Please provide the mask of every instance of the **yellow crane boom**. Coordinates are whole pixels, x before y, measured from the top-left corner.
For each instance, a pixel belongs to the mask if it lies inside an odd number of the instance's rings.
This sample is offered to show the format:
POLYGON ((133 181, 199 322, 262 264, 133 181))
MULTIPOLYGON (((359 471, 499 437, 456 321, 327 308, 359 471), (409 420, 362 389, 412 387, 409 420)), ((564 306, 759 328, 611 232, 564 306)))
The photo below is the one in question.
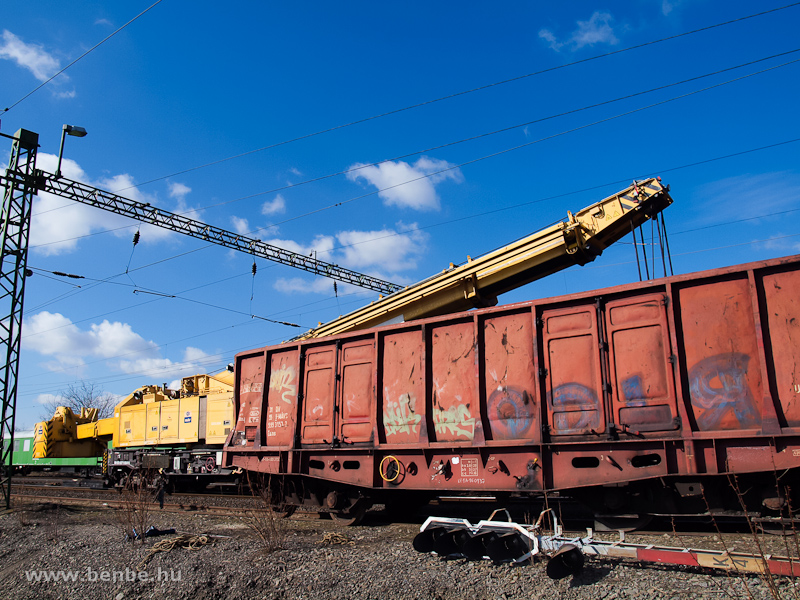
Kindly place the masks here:
POLYGON ((582 265, 593 260, 606 248, 671 204, 668 187, 661 184, 659 177, 633 183, 627 188, 573 214, 569 212, 566 220, 545 228, 495 251, 474 259, 470 258, 461 266, 452 265, 441 273, 373 302, 366 306, 309 331, 296 339, 316 338, 385 324, 412 320, 497 304, 498 295, 576 264, 582 265))

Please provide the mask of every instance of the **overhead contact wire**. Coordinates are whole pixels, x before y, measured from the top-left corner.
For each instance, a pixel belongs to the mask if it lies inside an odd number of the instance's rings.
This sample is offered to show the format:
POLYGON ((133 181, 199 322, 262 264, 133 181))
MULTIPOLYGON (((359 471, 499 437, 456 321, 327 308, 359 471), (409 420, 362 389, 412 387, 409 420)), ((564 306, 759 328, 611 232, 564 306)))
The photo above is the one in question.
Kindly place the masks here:
POLYGON ((157 1, 99 42, 78 57, 38 86, 11 105, 3 110, 3 115, 9 111, 36 92, 97 48, 111 38, 149 11, 163 0, 157 0, 157 1))
MULTIPOLYGON (((260 196, 277 192, 347 174, 386 163, 476 140, 523 127, 596 108, 702 79, 776 58, 799 52, 798 48, 704 74, 668 84, 563 112, 547 116, 484 133, 375 162, 305 180, 301 182, 267 190, 230 200, 185 211, 179 214, 183 216, 210 208, 226 205, 260 196)), ((391 189, 391 187, 381 189, 361 196, 307 212, 249 232, 248 235, 262 231, 327 210, 337 207, 343 204, 391 189)), ((31 246, 36 247, 71 241, 105 232, 97 232, 53 242, 31 246)), ((65 205, 46 211, 35 213, 36 216, 64 208, 69 205, 65 205)), ((110 232, 135 226, 129 225, 104 231, 110 232)), ((421 179, 420 178, 398 184, 395 187, 421 179)), ((537 143, 551 138, 547 137, 530 143, 537 143)), ((444 171, 438 171, 423 177, 429 177, 444 171)), ((712 88, 705 88, 691 93, 697 93, 712 88)), ((464 163, 453 168, 457 168, 470 163, 464 163)), ((571 130, 557 135, 571 132, 576 130, 571 130)), ((679 95, 676 99, 684 97, 679 95)), ((196 249, 189 252, 200 250, 196 249)))
POLYGON ((397 114, 469 94, 585 63, 691 35, 740 22, 798 6, 800 2, 790 4, 689 31, 627 47, 560 65, 521 75, 421 102, 368 117, 363 118, 272 144, 259 148, 155 178, 141 183, 117 190, 117 193, 133 188, 137 188, 152 183, 233 160, 277 147, 317 136, 355 125, 397 114))

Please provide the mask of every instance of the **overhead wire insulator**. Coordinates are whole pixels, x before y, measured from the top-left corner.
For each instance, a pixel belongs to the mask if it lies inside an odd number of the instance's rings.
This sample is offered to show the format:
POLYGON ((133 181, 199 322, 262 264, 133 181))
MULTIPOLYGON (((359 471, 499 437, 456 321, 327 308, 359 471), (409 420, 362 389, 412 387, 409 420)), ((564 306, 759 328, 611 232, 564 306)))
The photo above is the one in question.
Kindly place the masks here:
POLYGON ((132 242, 133 247, 130 255, 128 264, 126 267, 125 273, 134 284, 135 286, 135 282, 132 279, 129 274, 129 270, 132 260, 133 255, 136 247, 140 240, 140 229, 137 229, 133 237, 132 242))
POLYGON ((79 275, 66 273, 58 271, 52 271, 52 274, 58 276, 76 279, 83 279, 86 277, 79 275))
POLYGON ((251 270, 252 274, 251 288, 250 309, 251 316, 253 315, 252 304, 254 297, 254 284, 255 278, 257 271, 257 265, 255 259, 254 259, 251 270))

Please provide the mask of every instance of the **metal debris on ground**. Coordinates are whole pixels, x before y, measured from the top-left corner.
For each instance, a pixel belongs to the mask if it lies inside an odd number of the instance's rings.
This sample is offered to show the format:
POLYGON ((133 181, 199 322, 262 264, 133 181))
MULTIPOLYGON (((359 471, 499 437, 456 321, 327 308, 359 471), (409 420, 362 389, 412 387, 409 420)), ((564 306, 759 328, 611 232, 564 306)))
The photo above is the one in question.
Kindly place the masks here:
POLYGON ((162 540, 154 544, 147 556, 137 566, 137 570, 142 571, 151 558, 156 554, 160 552, 170 552, 176 547, 180 547, 192 550, 198 550, 209 543, 211 536, 205 535, 181 534, 176 537, 162 540))
POLYGON ((319 543, 325 545, 355 545, 355 542, 351 540, 346 536, 340 533, 336 532, 327 532, 319 543))
POLYGON ((534 525, 514 523, 505 508, 493 512, 490 518, 475 525, 464 519, 429 517, 412 543, 417 551, 426 553, 431 552, 443 557, 458 557, 473 560, 487 558, 496 563, 524 563, 539 555, 548 555, 547 575, 555 580, 577 574, 584 565, 584 556, 624 558, 645 562, 709 568, 740 573, 783 575, 800 578, 800 559, 789 557, 703 549, 674 547, 626 543, 622 531, 619 540, 614 542, 595 539, 590 528, 584 537, 564 536, 562 528, 553 516, 553 534, 547 535, 542 532, 542 520, 552 509, 545 510, 534 525), (497 513, 505 513, 507 521, 495 520, 497 513))

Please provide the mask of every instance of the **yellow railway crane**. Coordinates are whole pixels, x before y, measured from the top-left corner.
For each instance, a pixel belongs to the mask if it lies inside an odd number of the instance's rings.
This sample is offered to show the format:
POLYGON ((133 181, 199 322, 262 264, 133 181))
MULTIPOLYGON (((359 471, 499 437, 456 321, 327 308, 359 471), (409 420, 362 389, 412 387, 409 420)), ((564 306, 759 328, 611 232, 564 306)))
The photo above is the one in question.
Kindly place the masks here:
POLYGON ((600 255, 602 251, 648 220, 653 219, 672 202, 668 186, 663 186, 658 177, 632 183, 625 189, 575 213, 568 212, 567 219, 475 259, 468 257, 466 264, 449 268, 440 273, 309 331, 295 339, 317 338, 380 325, 441 315, 477 307, 496 305, 498 295, 576 264, 583 265, 600 255))
POLYGON ((213 375, 201 374, 182 378, 180 390, 169 390, 166 386, 148 385, 137 388, 116 405, 113 416, 97 420, 97 409, 85 409, 77 416, 67 407, 58 407, 53 418, 36 424, 33 455, 34 459, 55 458, 86 458, 100 455, 110 441, 114 452, 104 460, 104 471, 110 476, 118 475, 137 468, 162 468, 176 475, 219 473, 222 445, 230 432, 235 418, 233 398, 234 373, 227 370, 213 375))

